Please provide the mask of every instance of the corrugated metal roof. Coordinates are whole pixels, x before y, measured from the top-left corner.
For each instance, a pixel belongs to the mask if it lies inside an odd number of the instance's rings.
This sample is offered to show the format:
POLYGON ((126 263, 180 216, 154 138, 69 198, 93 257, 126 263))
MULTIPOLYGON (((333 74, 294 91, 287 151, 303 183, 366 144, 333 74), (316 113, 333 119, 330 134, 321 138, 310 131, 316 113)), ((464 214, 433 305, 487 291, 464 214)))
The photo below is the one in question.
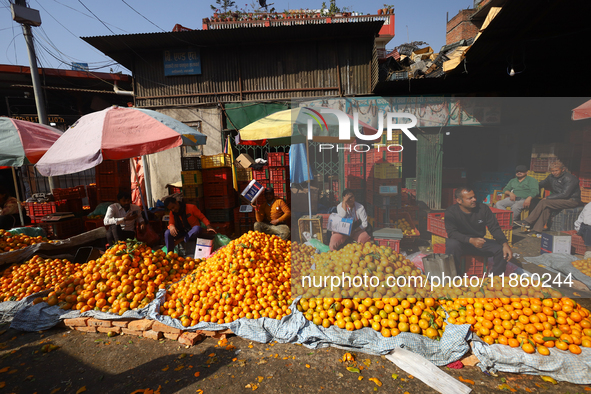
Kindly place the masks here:
POLYGON ((82 39, 127 68, 132 69, 134 55, 141 52, 162 50, 176 47, 191 46, 197 47, 251 45, 262 44, 266 45, 281 44, 298 41, 339 39, 357 37, 377 36, 383 23, 382 21, 369 22, 343 23, 296 26, 286 26, 255 28, 244 28, 213 30, 199 30, 179 32, 151 33, 106 36, 82 37, 82 39))

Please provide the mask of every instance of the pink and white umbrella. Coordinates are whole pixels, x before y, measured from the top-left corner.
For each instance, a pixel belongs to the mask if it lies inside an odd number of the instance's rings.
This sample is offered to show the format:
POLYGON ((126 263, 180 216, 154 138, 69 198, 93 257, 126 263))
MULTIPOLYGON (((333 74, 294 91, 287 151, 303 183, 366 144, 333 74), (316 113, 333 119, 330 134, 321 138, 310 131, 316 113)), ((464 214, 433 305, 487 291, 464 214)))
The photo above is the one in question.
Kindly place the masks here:
POLYGON ((121 160, 160 152, 183 145, 205 145, 207 137, 181 122, 173 118, 148 109, 120 107, 114 106, 82 117, 59 138, 36 165, 38 171, 44 176, 58 176, 78 172, 92 168, 99 164, 104 160, 121 160))
POLYGON ((591 118, 591 100, 590 100, 572 110, 572 120, 579 120, 591 118))

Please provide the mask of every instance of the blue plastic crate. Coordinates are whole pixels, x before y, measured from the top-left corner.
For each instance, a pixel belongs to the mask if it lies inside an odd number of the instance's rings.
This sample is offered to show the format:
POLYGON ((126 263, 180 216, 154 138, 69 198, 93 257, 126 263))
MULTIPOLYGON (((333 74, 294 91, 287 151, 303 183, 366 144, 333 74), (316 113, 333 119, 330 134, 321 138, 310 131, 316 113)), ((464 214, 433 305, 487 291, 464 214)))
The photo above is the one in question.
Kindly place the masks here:
POLYGON ((584 207, 583 206, 570 209, 564 209, 557 214, 552 216, 550 220, 551 220, 550 229, 552 231, 569 231, 574 230, 574 223, 582 211, 584 207))

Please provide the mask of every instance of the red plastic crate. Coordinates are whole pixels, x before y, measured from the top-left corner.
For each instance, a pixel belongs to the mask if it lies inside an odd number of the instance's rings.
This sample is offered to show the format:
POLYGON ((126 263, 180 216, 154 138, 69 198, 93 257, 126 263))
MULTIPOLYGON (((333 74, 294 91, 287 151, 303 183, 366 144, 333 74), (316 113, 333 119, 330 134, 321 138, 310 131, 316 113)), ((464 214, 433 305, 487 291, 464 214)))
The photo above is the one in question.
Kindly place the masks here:
POLYGON ((272 183, 279 182, 284 182, 289 179, 289 167, 271 167, 273 168, 269 168, 269 173, 270 179, 272 183))
POLYGON ((72 188, 63 188, 61 189, 57 188, 52 190, 52 194, 54 195, 55 200, 65 200, 82 198, 86 198, 86 191, 84 186, 77 186, 72 188))
POLYGON ((264 169, 258 170, 254 170, 254 168, 252 172, 253 174, 253 179, 254 179, 260 182, 262 181, 266 181, 270 179, 269 174, 269 168, 267 167, 262 168, 264 169))
MULTIPOLYGON (((97 189, 97 198, 98 202, 116 202, 117 200, 117 195, 122 190, 116 187, 100 187, 98 188, 97 189)), ((131 190, 125 190, 129 192, 131 190)))
POLYGON ((231 168, 222 167, 220 168, 210 169, 206 169, 202 170, 202 175, 203 183, 213 183, 228 182, 232 180, 232 172, 231 168))
POLYGON ((182 201, 186 203, 187 204, 191 204, 196 206, 199 210, 203 212, 205 209, 205 207, 204 198, 189 198, 183 197, 182 201))
POLYGON ((345 164, 362 164, 363 162, 363 153, 353 152, 351 153, 347 153, 345 159, 345 164))
POLYGON ((477 276, 482 277, 486 266, 487 258, 480 256, 476 256, 466 255, 462 257, 464 265, 464 269, 467 276, 477 276))
POLYGON ((345 175, 351 175, 362 178, 364 177, 365 173, 363 166, 359 165, 355 165, 345 164, 345 175))
POLYGON ((433 253, 441 254, 445 254, 446 249, 446 245, 444 244, 434 244, 433 246, 432 244, 433 253))
POLYGON ((374 239, 380 247, 381 246, 387 246, 394 250, 394 251, 399 252, 400 250, 400 240, 396 240, 381 238, 374 238, 374 239))
POLYGON ((85 219, 84 221, 85 231, 89 231, 93 230, 102 226, 106 227, 108 226, 104 226, 104 222, 103 219, 85 219))
POLYGON ((579 186, 582 188, 591 188, 591 173, 582 173, 579 177, 579 186))
POLYGON ((582 188, 581 191, 581 200, 583 203, 587 203, 591 202, 591 189, 582 188))
POLYGON ((433 234, 443 237, 447 238, 447 233, 445 229, 444 217, 445 213, 441 212, 439 213, 429 213, 427 216, 427 230, 433 234))
POLYGON ((362 189, 363 187, 363 178, 356 176, 352 175, 348 175, 346 178, 346 188, 351 189, 362 189))
POLYGON ((286 186, 288 185, 284 182, 273 182, 272 181, 271 186, 273 188, 275 197, 286 199, 291 192, 291 190, 286 186))
POLYGON ((547 158, 532 158, 531 161, 530 166, 530 170, 536 172, 546 172, 550 171, 550 167, 551 165, 560 160, 556 157, 551 157, 547 158))
POLYGON ((211 226, 215 229, 217 233, 225 235, 229 237, 231 237, 233 232, 234 232, 234 226, 233 222, 223 222, 219 223, 211 223, 211 226))
POLYGON ((512 217, 512 212, 511 210, 507 210, 499 209, 491 206, 491 210, 496 217, 501 229, 506 230, 512 229, 513 218, 512 217))
POLYGON ((44 222, 39 225, 47 232, 48 238, 55 239, 65 239, 85 232, 85 227, 83 218, 76 218, 68 220, 57 222, 44 222))
POLYGON ((563 231, 563 234, 564 233, 571 236, 571 246, 574 250, 574 253, 580 255, 584 255, 587 250, 582 237, 578 235, 576 230, 572 230, 568 231, 563 231))
POLYGON ((60 201, 42 203, 26 202, 25 209, 28 216, 33 217, 42 217, 56 212, 60 212, 67 211, 67 204, 65 199, 60 201))
POLYGON ((205 197, 225 196, 232 193, 233 189, 229 183, 208 183, 203 185, 204 193, 205 197))
POLYGON ((205 198, 205 209, 225 209, 234 208, 236 204, 234 193, 231 193, 228 195, 212 198, 205 198))
POLYGON ((69 199, 71 200, 67 200, 67 212, 71 212, 75 213, 84 211, 83 210, 83 204, 82 199, 69 199))
POLYGON ((268 155, 268 165, 271 167, 275 167, 288 166, 289 164, 289 158, 288 153, 276 152, 269 152, 268 155))
POLYGON ((168 194, 170 195, 180 193, 182 192, 182 187, 168 186, 168 194))

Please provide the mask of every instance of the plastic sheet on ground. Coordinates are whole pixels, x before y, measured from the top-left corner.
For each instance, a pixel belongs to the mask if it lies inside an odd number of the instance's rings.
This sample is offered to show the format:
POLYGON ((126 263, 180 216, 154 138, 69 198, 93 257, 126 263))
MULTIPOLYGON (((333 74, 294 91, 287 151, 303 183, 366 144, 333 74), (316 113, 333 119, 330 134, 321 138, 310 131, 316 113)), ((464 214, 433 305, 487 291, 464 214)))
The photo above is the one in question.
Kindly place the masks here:
POLYGON ((533 264, 546 266, 565 275, 572 274, 573 278, 583 283, 591 290, 591 277, 584 274, 573 266, 571 263, 579 259, 569 254, 563 253, 547 253, 536 257, 524 257, 525 260, 533 264))
POLYGON ((513 348, 501 344, 488 345, 476 339, 473 343, 473 352, 480 361, 478 365, 482 371, 519 373, 537 375, 549 376, 559 381, 565 381, 577 384, 591 384, 591 349, 582 347, 582 353, 577 355, 550 347, 550 356, 543 356, 536 353, 528 354, 519 348, 513 348))
POLYGON ((0 303, 0 323, 6 323, 12 321, 14 316, 21 310, 27 307, 35 298, 39 297, 43 297, 49 294, 50 290, 45 290, 45 291, 30 295, 19 301, 5 301, 0 303))
MULTIPOLYGON (((456 325, 448 324, 443 336, 439 342, 420 335, 408 333, 402 333, 394 337, 385 338, 378 332, 368 327, 360 330, 348 331, 333 326, 326 328, 314 324, 306 319, 296 308, 297 300, 292 303, 290 308, 292 313, 281 320, 267 318, 251 319, 242 318, 228 324, 207 323, 203 322, 191 327, 183 327, 179 320, 159 314, 157 308, 150 311, 149 318, 175 328, 186 330, 207 330, 216 331, 229 329, 235 334, 246 339, 264 343, 275 341, 282 343, 299 343, 311 349, 321 348, 331 346, 351 351, 358 351, 375 355, 384 355, 390 353, 394 348, 402 347, 421 355, 438 366, 446 365, 461 358, 470 349, 467 341, 471 338, 470 325, 456 325)), ((157 299, 164 300, 163 291, 157 295, 157 299)))
POLYGON ((30 332, 50 329, 65 319, 71 319, 81 317, 92 317, 103 320, 136 319, 142 319, 155 314, 158 310, 160 304, 157 298, 150 303, 145 308, 134 310, 128 310, 121 315, 92 310, 81 313, 79 310, 66 310, 62 309, 58 306, 49 306, 46 302, 42 302, 35 305, 31 304, 35 298, 46 296, 52 290, 47 290, 32 295, 18 302, 4 302, 0 303, 0 322, 6 322, 11 321, 11 328, 22 331, 30 332))

